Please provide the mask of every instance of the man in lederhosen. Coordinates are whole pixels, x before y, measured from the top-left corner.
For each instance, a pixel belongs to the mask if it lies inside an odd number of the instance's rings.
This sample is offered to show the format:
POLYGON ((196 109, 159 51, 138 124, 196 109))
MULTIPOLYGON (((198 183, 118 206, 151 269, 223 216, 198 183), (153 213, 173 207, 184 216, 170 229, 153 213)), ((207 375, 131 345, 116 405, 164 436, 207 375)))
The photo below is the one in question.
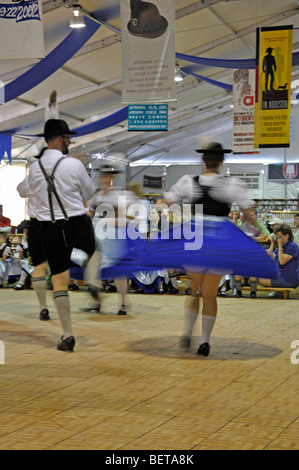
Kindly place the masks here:
POLYGON ((53 299, 60 318, 63 329, 63 335, 57 349, 64 351, 73 351, 75 343, 72 328, 70 309, 70 303, 68 294, 70 259, 73 248, 78 248, 85 252, 89 257, 94 253, 95 245, 94 233, 91 220, 86 214, 84 202, 91 199, 96 189, 83 164, 76 158, 66 157, 70 143, 70 136, 75 133, 71 132, 66 122, 59 119, 50 119, 45 124, 44 133, 39 135, 44 137, 48 146, 40 159, 31 165, 29 173, 29 186, 36 200, 36 218, 40 224, 40 233, 45 256, 48 262, 52 276, 53 292, 53 299))

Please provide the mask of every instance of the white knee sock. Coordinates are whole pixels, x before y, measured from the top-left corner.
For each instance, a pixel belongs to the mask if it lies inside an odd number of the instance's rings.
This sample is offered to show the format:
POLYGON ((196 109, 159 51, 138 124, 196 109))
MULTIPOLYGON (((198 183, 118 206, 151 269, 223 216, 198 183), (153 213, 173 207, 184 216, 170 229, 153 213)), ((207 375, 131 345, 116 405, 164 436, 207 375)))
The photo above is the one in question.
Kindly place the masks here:
POLYGON ((26 280, 28 273, 27 275, 26 271, 22 270, 20 278, 18 284, 22 285, 23 286, 26 280))
POLYGON ((210 343, 210 339, 211 335, 216 319, 216 317, 204 315, 202 315, 202 333, 200 341, 200 344, 206 343, 210 343))
POLYGON ((68 291, 58 291, 53 293, 53 300, 57 309, 63 330, 63 335, 65 339, 71 336, 73 336, 71 319, 70 308, 70 302, 69 298, 68 291))
POLYGON ((184 313, 184 336, 188 337, 186 338, 191 338, 193 329, 198 315, 198 312, 194 310, 190 309, 186 309, 184 313))
POLYGON ((45 277, 39 277, 37 278, 32 278, 31 283, 32 281, 32 286, 37 296, 40 307, 41 310, 47 308, 46 298, 47 288, 47 278, 45 277))

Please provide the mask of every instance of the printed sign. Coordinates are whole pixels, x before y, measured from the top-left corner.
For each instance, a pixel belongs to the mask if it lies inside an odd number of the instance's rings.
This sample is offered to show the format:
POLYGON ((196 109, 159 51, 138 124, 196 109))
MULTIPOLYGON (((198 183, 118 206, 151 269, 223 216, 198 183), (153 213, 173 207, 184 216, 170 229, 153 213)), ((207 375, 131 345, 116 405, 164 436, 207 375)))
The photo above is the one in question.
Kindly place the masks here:
POLYGON ((279 28, 261 28, 257 30, 256 98, 255 99, 255 146, 262 148, 289 147, 290 143, 290 124, 291 90, 292 52, 293 34, 292 26, 283 26, 279 28))
POLYGON ((165 178, 161 176, 162 177, 154 176, 148 176, 144 175, 143 182, 143 186, 146 187, 150 188, 163 189, 164 183, 165 178))
POLYGON ((241 70, 235 70, 233 76, 233 95, 234 117, 233 140, 233 153, 240 153, 253 152, 254 148, 254 130, 255 108, 255 70, 239 69, 241 70))
POLYGON ((1 45, 0 52, 0 59, 15 59, 38 58, 44 57, 44 43, 43 28, 41 0, 1 0, 0 7, 0 41, 1 45))
POLYGON ((157 130, 168 131, 168 104, 155 104, 151 105, 147 104, 148 105, 129 105, 128 110, 128 131, 152 131, 157 130))
POLYGON ((297 180, 299 179, 298 168, 298 164, 293 163, 289 163, 287 164, 270 164, 268 167, 268 180, 284 181, 289 180, 297 180))
POLYGON ((122 102, 127 104, 154 103, 176 101, 176 95, 174 78, 175 70, 175 10, 173 0, 156 0, 152 2, 137 0, 121 0, 122 33, 122 102))

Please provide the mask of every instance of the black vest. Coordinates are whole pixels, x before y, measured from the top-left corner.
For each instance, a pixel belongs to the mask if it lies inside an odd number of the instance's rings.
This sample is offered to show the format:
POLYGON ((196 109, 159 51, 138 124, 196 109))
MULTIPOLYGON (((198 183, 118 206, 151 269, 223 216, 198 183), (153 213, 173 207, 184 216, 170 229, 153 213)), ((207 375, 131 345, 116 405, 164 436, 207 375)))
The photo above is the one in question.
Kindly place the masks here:
POLYGON ((9 247, 9 244, 4 244, 3 248, 0 248, 0 258, 2 258, 4 253, 4 249, 5 250, 8 245, 9 247))
POLYGON ((211 187, 205 186, 199 184, 199 178, 197 175, 194 179, 195 184, 200 187, 201 193, 202 191, 202 196, 194 201, 193 202, 193 212, 194 214, 196 204, 201 204, 203 207, 203 215, 219 216, 226 217, 229 215, 231 208, 230 204, 223 202, 218 201, 212 198, 209 194, 211 187))
POLYGON ((23 243, 20 243, 20 247, 22 248, 23 254, 23 258, 27 259, 29 256, 29 251, 28 247, 26 248, 24 248, 23 243))

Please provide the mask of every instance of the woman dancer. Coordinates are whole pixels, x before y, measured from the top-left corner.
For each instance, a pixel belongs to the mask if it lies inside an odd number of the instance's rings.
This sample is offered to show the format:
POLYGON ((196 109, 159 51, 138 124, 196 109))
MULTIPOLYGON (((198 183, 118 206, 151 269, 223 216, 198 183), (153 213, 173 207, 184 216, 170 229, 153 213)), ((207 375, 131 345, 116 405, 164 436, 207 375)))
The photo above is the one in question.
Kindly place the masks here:
MULTIPOLYGON (((99 277, 99 269, 107 268, 116 264, 126 250, 126 238, 127 210, 129 205, 137 201, 137 197, 130 191, 125 191, 115 185, 115 178, 121 171, 118 164, 112 163, 103 164, 100 170, 100 189, 89 202, 88 214, 93 220, 95 231, 97 245, 100 252, 100 267, 98 266, 97 273, 92 277, 99 277)), ((119 275, 115 279, 115 284, 121 300, 121 305, 117 315, 126 315, 126 305, 128 289, 128 282, 127 277, 119 275)), ((87 312, 94 310, 99 312, 101 305, 98 288, 91 291, 93 299, 89 306, 79 310, 87 312)))
MULTIPOLYGON (((169 205, 186 199, 194 205, 202 205, 204 215, 225 217, 229 214, 232 202, 236 202, 246 217, 246 211, 252 204, 247 195, 247 188, 244 182, 235 178, 230 178, 220 175, 220 169, 224 160, 224 154, 232 151, 223 148, 221 144, 213 142, 204 150, 197 150, 198 153, 203 153, 204 173, 200 176, 186 175, 179 179, 175 185, 165 194, 165 198, 160 200, 159 204, 165 203, 169 205)), ((211 274, 207 270, 200 273, 193 273, 192 294, 186 298, 184 321, 184 335, 181 341, 182 347, 190 348, 192 332, 198 315, 200 304, 200 297, 202 297, 202 333, 198 350, 198 354, 208 356, 210 352, 210 340, 217 314, 217 293, 222 274, 217 275, 211 274)))

